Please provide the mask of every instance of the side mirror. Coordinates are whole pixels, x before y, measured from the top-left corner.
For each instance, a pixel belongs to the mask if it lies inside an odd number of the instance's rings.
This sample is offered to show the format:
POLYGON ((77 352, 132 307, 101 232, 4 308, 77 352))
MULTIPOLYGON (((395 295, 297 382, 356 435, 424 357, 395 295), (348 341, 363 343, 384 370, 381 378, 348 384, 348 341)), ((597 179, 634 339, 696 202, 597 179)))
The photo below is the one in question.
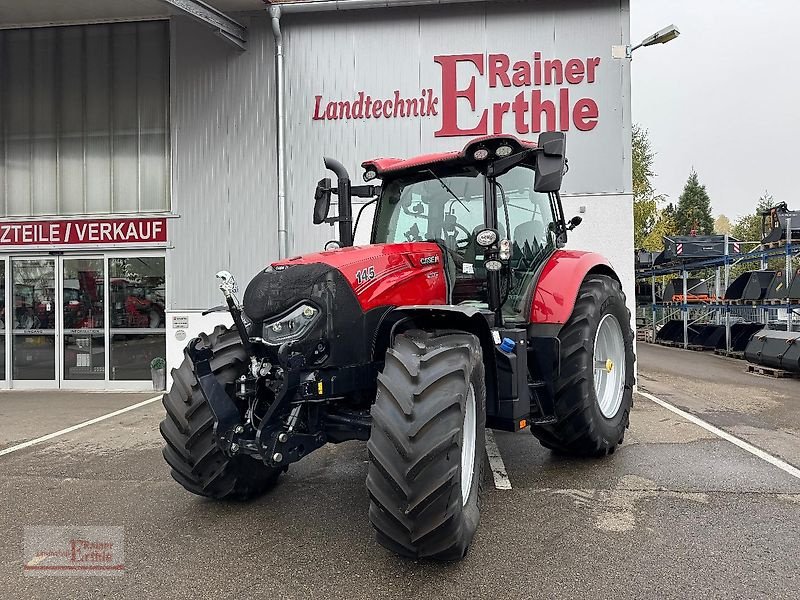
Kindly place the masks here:
POLYGON ((571 231, 573 230, 581 224, 583 219, 579 216, 575 216, 570 219, 570 220, 567 227, 567 231, 571 231))
POLYGON ((330 178, 324 178, 318 182, 314 196, 315 202, 314 209, 313 222, 316 226, 325 222, 329 213, 332 191, 330 178))
POLYGON ((534 191, 545 193, 558 192, 561 186, 566 163, 566 141, 564 132, 544 132, 539 135, 537 146, 537 156, 534 186, 534 191))

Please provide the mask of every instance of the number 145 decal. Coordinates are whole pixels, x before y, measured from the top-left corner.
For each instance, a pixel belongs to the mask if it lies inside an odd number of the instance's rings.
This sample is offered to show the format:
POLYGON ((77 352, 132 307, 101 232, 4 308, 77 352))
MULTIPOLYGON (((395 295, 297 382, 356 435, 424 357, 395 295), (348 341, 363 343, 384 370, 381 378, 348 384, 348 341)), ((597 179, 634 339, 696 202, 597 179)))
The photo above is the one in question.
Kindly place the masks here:
POLYGON ((356 271, 356 279, 358 284, 362 284, 375 278, 375 267, 370 265, 369 267, 356 271))

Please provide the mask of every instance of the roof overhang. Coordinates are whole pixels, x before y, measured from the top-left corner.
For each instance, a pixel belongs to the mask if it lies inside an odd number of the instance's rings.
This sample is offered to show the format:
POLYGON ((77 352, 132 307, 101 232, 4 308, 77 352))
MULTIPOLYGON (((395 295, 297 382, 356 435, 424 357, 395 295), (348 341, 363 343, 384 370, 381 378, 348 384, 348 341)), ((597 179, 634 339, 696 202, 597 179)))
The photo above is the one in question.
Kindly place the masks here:
MULTIPOLYGON (((0 0, 0 29, 98 23, 160 19, 187 13, 165 0, 23 0, 0 0)), ((245 12, 263 11, 264 7, 262 0, 208 0, 204 3, 212 11, 229 14, 245 12)), ((202 2, 191 2, 198 5, 202 2)))
POLYGON ((493 1, 491 0, 263 0, 264 3, 271 7, 279 7, 282 12, 290 13, 301 12, 338 11, 346 10, 388 8, 397 8, 422 5, 429 6, 453 4, 464 4, 493 1))

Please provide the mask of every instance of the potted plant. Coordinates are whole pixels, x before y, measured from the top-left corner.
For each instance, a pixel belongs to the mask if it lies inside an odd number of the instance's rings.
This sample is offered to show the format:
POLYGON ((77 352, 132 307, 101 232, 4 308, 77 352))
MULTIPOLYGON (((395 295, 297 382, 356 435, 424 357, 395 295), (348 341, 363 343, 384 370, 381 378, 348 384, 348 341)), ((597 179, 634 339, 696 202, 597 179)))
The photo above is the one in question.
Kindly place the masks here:
POLYGON ((156 357, 150 362, 151 373, 151 377, 153 385, 153 389, 156 391, 161 391, 165 389, 166 385, 166 363, 164 358, 160 357, 156 357))

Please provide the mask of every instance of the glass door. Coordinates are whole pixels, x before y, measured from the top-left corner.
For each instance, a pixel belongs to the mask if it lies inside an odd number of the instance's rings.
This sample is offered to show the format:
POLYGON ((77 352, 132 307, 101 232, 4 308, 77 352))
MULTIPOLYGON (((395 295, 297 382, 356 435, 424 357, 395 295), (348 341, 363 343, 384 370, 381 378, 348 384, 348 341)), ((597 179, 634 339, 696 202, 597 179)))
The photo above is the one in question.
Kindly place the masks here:
POLYGON ((58 313, 55 258, 15 259, 11 260, 11 304, 6 321, 11 322, 12 344, 12 375, 14 387, 53 388, 58 387, 58 374, 56 370, 57 338, 57 317, 58 313))
POLYGON ((61 387, 85 389, 96 387, 100 389, 104 387, 106 369, 105 320, 105 261, 103 257, 64 257, 61 261, 61 307, 62 326, 61 387))

